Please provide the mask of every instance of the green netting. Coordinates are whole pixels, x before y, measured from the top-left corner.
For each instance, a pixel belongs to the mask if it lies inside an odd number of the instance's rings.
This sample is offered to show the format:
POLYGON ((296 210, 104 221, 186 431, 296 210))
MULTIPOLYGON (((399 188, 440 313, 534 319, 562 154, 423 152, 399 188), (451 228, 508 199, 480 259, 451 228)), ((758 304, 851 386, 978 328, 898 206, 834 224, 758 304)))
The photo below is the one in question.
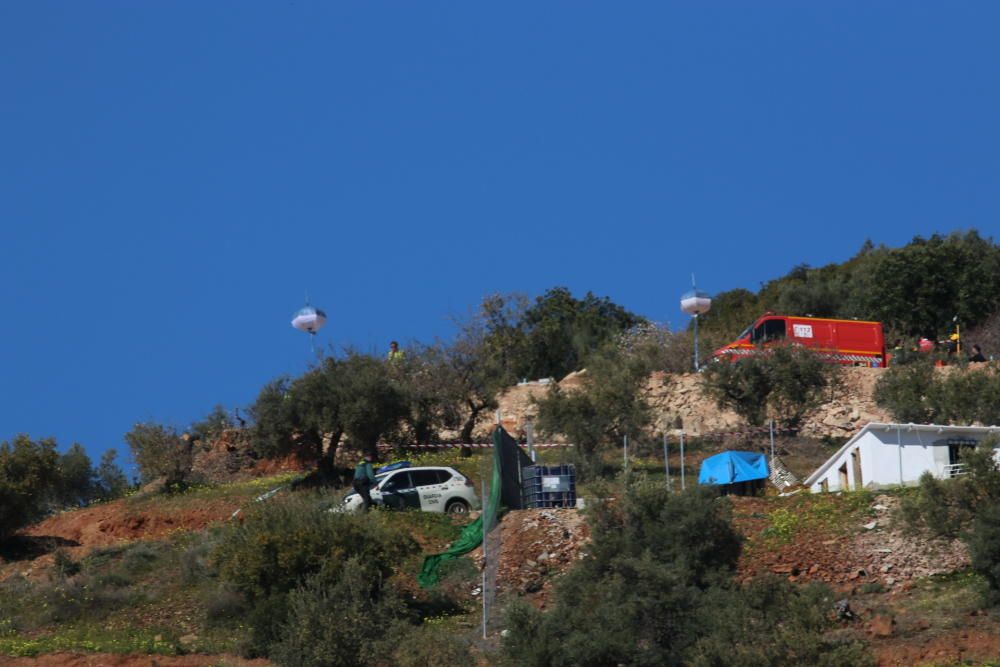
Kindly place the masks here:
POLYGON ((484 518, 487 526, 495 525, 500 500, 501 486, 501 474, 500 455, 502 432, 498 427, 493 434, 493 469, 488 500, 480 517, 465 527, 457 540, 450 545, 448 549, 441 553, 427 556, 417 577, 417 581, 422 588, 429 588, 438 583, 438 568, 443 562, 457 558, 475 549, 483 540, 484 518))

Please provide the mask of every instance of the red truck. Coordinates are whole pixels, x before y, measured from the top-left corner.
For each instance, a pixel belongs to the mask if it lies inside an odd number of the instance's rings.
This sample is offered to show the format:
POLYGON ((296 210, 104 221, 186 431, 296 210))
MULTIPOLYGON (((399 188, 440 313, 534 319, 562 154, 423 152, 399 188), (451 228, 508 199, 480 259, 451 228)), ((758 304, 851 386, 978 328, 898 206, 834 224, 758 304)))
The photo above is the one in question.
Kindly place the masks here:
POLYGON ((853 366, 884 367, 886 363, 885 343, 881 322, 788 316, 766 313, 741 333, 735 341, 715 351, 713 357, 717 359, 734 359, 744 355, 754 354, 769 346, 788 343, 797 344, 810 348, 827 357, 833 362, 853 366))

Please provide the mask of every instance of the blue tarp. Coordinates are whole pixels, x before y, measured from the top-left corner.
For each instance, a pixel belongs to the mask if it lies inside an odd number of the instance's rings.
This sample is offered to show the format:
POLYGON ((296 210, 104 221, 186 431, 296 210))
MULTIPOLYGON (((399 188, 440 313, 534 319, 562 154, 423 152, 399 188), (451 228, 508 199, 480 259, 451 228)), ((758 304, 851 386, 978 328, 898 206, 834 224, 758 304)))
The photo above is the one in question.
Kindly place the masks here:
POLYGON ((739 451, 727 451, 705 459, 702 463, 699 475, 699 484, 716 484, 720 485, 767 478, 769 474, 766 457, 762 454, 758 453, 739 451))

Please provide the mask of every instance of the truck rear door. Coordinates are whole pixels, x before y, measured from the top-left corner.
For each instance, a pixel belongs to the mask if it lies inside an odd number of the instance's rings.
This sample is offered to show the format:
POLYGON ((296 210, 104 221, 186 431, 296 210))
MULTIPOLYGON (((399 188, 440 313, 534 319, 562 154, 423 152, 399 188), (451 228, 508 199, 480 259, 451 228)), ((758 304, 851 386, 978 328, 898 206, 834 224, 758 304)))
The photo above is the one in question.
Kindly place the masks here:
POLYGON ((883 343, 880 324, 868 322, 840 322, 838 326, 837 336, 839 349, 850 352, 880 355, 883 353, 883 343))

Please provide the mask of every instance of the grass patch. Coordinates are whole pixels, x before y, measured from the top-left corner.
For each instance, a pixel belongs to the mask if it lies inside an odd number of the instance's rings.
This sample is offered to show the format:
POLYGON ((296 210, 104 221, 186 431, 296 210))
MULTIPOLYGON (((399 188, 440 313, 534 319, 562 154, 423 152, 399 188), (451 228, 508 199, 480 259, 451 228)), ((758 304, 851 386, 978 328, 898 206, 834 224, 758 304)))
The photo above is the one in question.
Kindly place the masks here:
POLYGON ((772 547, 786 544, 802 532, 819 533, 835 536, 856 532, 859 526, 872 516, 871 506, 875 497, 868 491, 857 491, 843 494, 799 495, 787 498, 770 497, 762 499, 768 510, 764 512, 756 511, 746 512, 743 516, 753 519, 766 518, 768 523, 757 536, 761 546, 772 547))
POLYGON ((799 530, 802 520, 799 514, 788 509, 784 508, 779 508, 767 515, 771 524, 763 531, 762 536, 781 543, 788 542, 794 535, 799 530))
POLYGON ((470 521, 466 516, 455 519, 448 515, 443 513, 424 512, 415 510, 409 511, 397 511, 385 510, 378 512, 378 517, 388 525, 405 530, 413 534, 419 534, 426 542, 446 544, 458 538, 464 525, 470 521))
POLYGON ((301 473, 284 473, 277 475, 215 485, 205 484, 193 485, 180 492, 169 494, 162 493, 154 494, 138 494, 124 499, 125 506, 129 509, 144 509, 154 505, 159 511, 170 511, 193 507, 196 503, 220 500, 249 501, 277 487, 289 484, 301 473))
POLYGON ((233 651, 246 633, 228 601, 220 607, 214 603, 218 585, 213 569, 189 564, 188 573, 183 573, 183 557, 195 547, 211 545, 213 532, 176 534, 162 542, 137 542, 96 550, 78 562, 80 572, 70 576, 61 575, 57 566, 49 579, 28 580, 14 575, 0 585, 0 655, 29 656, 58 651, 87 651, 170 655, 190 650, 212 654, 233 651), (183 646, 177 637, 186 637, 183 646))
POLYGON ((71 651, 122 654, 178 655, 184 652, 177 641, 171 638, 161 630, 131 630, 126 633, 110 631, 96 631, 91 627, 82 629, 70 629, 65 632, 27 638, 20 636, 0 637, 0 655, 16 657, 32 657, 48 653, 71 651))
POLYGON ((952 628, 962 626, 968 613, 982 608, 983 604, 982 594, 986 584, 982 577, 969 569, 940 575, 935 575, 919 580, 912 590, 913 594, 905 608, 908 612, 934 617, 935 623, 948 622, 952 628))

